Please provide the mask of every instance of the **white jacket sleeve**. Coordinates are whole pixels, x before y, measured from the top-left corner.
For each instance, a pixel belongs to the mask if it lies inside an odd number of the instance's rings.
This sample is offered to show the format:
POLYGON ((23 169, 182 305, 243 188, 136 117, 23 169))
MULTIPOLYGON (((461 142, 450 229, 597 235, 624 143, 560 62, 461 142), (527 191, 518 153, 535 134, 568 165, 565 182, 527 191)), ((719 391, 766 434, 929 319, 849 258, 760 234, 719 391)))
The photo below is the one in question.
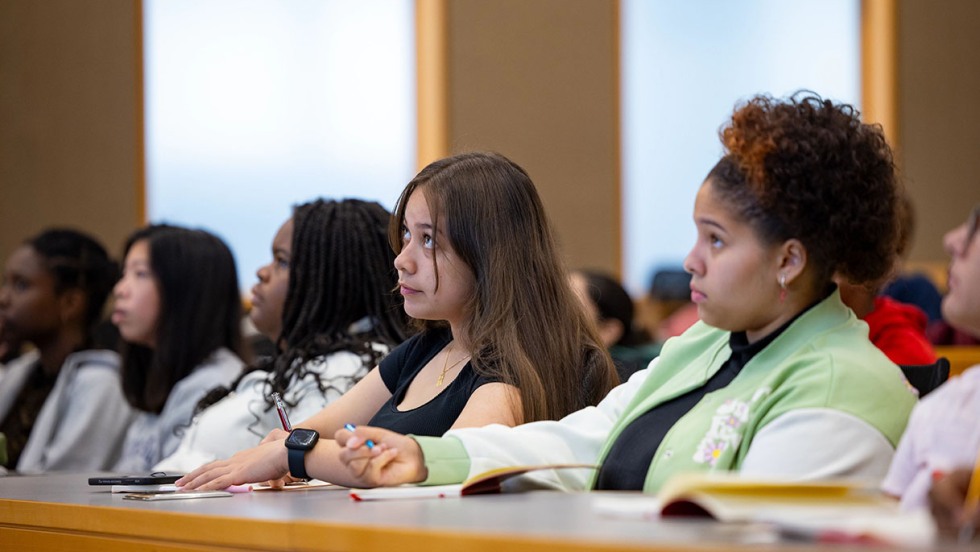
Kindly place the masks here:
POLYGON ((832 478, 852 478, 877 483, 885 476, 895 451, 884 435, 865 421, 841 411, 821 408, 805 408, 791 411, 775 419, 756 434, 740 469, 742 475, 762 477, 786 477, 799 480, 812 480, 832 478), (828 442, 848 442, 848 448, 823 446, 828 442))

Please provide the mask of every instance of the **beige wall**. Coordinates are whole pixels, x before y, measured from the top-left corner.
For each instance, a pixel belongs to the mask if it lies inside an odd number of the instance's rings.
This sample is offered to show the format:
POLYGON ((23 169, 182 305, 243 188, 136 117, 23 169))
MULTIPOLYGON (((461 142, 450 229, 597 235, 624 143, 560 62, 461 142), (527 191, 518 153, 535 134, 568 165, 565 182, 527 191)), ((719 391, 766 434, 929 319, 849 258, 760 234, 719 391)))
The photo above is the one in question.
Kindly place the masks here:
POLYGON ((900 131, 899 158, 906 184, 917 208, 918 228, 911 259, 919 261, 940 261, 946 258, 941 248, 941 240, 944 232, 964 219, 973 205, 980 203, 980 3, 975 0, 943 0, 939 2, 925 2, 918 0, 900 0, 899 5, 899 89, 898 93, 900 131))
MULTIPOLYGON (((487 148, 507 154, 530 172, 560 233, 570 264, 618 269, 620 260, 617 2, 609 0, 450 0, 445 2, 447 147, 450 152, 487 148)), ((142 220, 142 159, 140 5, 137 0, 0 0, 0 257, 5 259, 16 243, 46 225, 67 224, 90 229, 117 252, 123 237, 142 220)), ((973 0, 899 0, 898 66, 899 160, 919 212, 919 229, 912 260, 940 261, 945 258, 938 244, 943 232, 980 200, 980 11, 980 3, 973 0)))
POLYGON ((66 225, 86 229, 100 238, 111 252, 117 255, 125 236, 141 220, 137 196, 142 184, 141 70, 139 1, 131 0, 0 0, 0 259, 4 259, 26 237, 49 225, 66 225))
POLYGON ((529 172, 556 227, 570 264, 620 271, 618 75, 618 3, 604 0, 453 0, 448 3, 448 144, 452 153, 473 150, 495 150, 511 158, 529 172))

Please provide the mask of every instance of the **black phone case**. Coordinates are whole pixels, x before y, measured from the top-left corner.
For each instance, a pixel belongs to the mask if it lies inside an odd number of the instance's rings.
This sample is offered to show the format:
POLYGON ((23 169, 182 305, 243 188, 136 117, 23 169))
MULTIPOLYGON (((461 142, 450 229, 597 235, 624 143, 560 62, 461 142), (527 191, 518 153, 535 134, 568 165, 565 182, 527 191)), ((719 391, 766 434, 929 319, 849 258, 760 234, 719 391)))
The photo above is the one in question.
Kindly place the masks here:
POLYGON ((117 476, 95 477, 88 479, 89 485, 149 485, 170 484, 176 482, 182 475, 165 474, 163 475, 126 476, 117 476))

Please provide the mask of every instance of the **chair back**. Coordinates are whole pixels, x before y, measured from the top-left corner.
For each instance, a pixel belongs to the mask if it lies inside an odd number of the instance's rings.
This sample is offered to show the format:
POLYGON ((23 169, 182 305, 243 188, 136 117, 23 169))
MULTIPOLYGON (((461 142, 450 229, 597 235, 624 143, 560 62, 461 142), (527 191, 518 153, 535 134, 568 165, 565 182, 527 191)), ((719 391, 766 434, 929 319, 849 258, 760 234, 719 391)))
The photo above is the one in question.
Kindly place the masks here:
POLYGON ((948 379, 950 370, 950 365, 948 361, 945 357, 939 357, 935 363, 924 365, 899 365, 903 373, 910 384, 918 390, 920 399, 932 391, 948 379))

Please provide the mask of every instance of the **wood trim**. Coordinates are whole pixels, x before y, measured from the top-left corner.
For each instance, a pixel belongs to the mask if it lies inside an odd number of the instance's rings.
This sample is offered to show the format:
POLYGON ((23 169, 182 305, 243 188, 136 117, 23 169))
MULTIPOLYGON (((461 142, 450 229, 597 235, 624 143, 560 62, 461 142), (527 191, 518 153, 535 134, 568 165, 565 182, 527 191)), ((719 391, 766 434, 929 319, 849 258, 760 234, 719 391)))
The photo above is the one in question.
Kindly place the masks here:
POLYGON ((449 79, 448 56, 448 0, 417 0, 415 4, 416 45, 417 143, 417 162, 419 170, 437 159, 445 157, 450 154, 449 139, 449 79))
POLYGON ((980 346, 962 345, 946 345, 944 346, 935 346, 934 349, 937 357, 944 357, 950 362, 950 378, 958 376, 968 369, 972 367, 980 365, 980 346))
POLYGON ((613 251, 618 280, 622 282, 625 273, 623 247, 624 232, 623 227, 623 178, 622 121, 623 117, 622 108, 622 47, 621 24, 622 13, 620 0, 613 0, 612 4, 613 16, 613 59, 612 64, 614 75, 613 89, 614 133, 614 148, 613 179, 615 207, 613 218, 614 238, 613 251))
MULTIPOLYGON (((168 551, 193 550, 198 552, 242 550, 287 551, 294 550, 334 552, 346 551, 395 550, 402 552, 429 552, 433 550, 465 550, 469 552, 535 552, 546 548, 554 552, 637 552, 650 549, 646 543, 608 543, 534 536, 507 532, 477 532, 417 527, 409 523, 402 527, 354 525, 326 520, 282 519, 259 520, 150 510, 25 501, 0 498, 0 542, 11 545, 11 549, 46 550, 77 550, 85 552, 119 552, 141 548, 168 551)), ((657 547, 662 552, 718 552, 718 547, 693 544, 665 544, 657 547)), ((793 548, 781 548, 779 552, 794 552, 793 548)))
POLYGON ((137 159, 135 163, 136 169, 135 179, 136 191, 135 195, 136 201, 135 209, 136 227, 144 226, 147 220, 146 165, 145 116, 144 29, 144 13, 142 0, 134 0, 135 23, 135 58, 136 70, 135 74, 136 112, 135 120, 136 132, 135 138, 137 159))
MULTIPOLYGON (((57 549, 76 549, 64 545, 69 542, 84 550, 96 550, 112 541, 127 543, 140 541, 158 546, 162 549, 216 546, 226 549, 289 550, 290 524, 274 521, 250 520, 246 522, 226 517, 189 515, 181 513, 56 503, 11 500, 0 498, 0 535, 13 535, 12 531, 22 530, 35 531, 54 536, 52 542, 62 544, 57 549)), ((102 550, 127 549, 110 545, 102 550)), ((35 549, 46 549, 37 543, 35 549)))
POLYGON ((863 116, 864 122, 881 124, 887 139, 894 149, 899 147, 901 138, 899 120, 898 67, 898 29, 899 20, 897 0, 861 0, 861 73, 863 116))

